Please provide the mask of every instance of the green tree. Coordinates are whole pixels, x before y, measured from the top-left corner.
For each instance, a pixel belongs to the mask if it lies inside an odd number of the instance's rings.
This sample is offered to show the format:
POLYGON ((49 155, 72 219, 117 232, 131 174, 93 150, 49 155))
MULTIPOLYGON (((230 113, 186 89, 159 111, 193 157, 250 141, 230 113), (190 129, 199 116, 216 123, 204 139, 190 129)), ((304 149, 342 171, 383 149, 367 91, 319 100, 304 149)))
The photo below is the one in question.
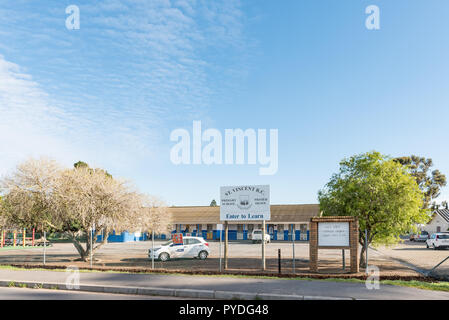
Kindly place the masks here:
POLYGON ((434 210, 445 209, 449 209, 449 206, 447 201, 443 201, 439 204, 438 204, 435 202, 432 203, 431 208, 432 212, 434 210))
POLYGON ((88 164, 87 163, 82 161, 77 161, 79 162, 74 163, 74 168, 77 169, 87 168, 89 171, 94 172, 100 172, 104 173, 107 177, 112 178, 112 175, 107 172, 106 170, 98 168, 94 169, 90 168, 88 164))
POLYGON ((390 244, 397 243, 400 235, 415 229, 417 223, 426 223, 429 217, 422 208, 423 195, 415 181, 404 166, 374 151, 350 157, 341 161, 339 173, 333 175, 331 179, 322 190, 318 192, 320 208, 325 216, 353 216, 358 218, 359 224, 359 243, 362 247, 360 257, 360 267, 366 267, 365 258, 365 229, 368 234, 368 245, 390 244))
POLYGON ((217 205, 216 201, 217 200, 213 199, 210 204, 211 207, 216 207, 217 205))
POLYGON ((81 161, 77 161, 79 162, 74 163, 74 168, 89 168, 89 165, 85 162, 81 161))
POLYGON ((413 156, 400 157, 393 159, 406 167, 409 172, 415 179, 419 187, 423 192, 424 196, 423 203, 423 208, 430 208, 432 204, 432 200, 436 199, 439 195, 442 187, 446 186, 446 176, 438 170, 434 170, 430 172, 430 168, 433 166, 433 162, 431 158, 420 157, 415 155, 411 155, 413 156))

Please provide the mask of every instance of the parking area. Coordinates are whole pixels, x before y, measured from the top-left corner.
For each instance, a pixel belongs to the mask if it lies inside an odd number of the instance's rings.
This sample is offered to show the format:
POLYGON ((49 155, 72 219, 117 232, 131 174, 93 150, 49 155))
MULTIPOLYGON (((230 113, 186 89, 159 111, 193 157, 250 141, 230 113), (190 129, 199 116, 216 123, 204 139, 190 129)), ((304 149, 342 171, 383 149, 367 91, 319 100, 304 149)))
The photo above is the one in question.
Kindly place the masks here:
MULTIPOLYGON (((151 246, 151 240, 141 242, 115 243, 105 244, 95 255, 94 267, 117 270, 128 270, 132 269, 147 270, 152 269, 152 261, 147 257, 148 250, 151 246)), ((293 263, 295 266, 295 273, 302 274, 309 274, 309 246, 307 242, 295 242, 295 258, 293 262, 293 246, 291 242, 274 242, 266 244, 266 273, 278 273, 278 250, 281 250, 281 273, 293 273, 293 263)), ((414 244, 410 246, 406 243, 403 247, 374 250, 370 250, 370 264, 378 266, 382 275, 387 276, 398 275, 416 277, 418 273, 392 259, 391 254, 397 257, 409 256, 408 254, 424 255, 434 258, 426 262, 439 260, 446 252, 449 256, 449 251, 443 251, 425 250, 421 244, 414 244)), ((261 244, 254 244, 250 241, 232 241, 229 245, 228 268, 229 272, 261 273, 261 244)), ((171 270, 215 272, 219 270, 219 241, 209 241, 211 255, 204 261, 196 259, 180 259, 163 262, 155 261, 154 268, 171 270)), ((90 263, 78 261, 79 257, 72 243, 57 243, 46 249, 46 259, 47 265, 89 267, 90 263)), ((12 264, 43 265, 43 248, 38 248, 0 251, 0 264, 12 264)), ((342 270, 342 250, 319 250, 319 269, 321 273, 340 274, 349 272, 349 251, 347 250, 345 256, 346 269, 342 270)), ((155 241, 156 247, 164 242, 155 241)), ((419 261, 426 258, 417 258, 413 259, 419 261)), ((222 243, 222 251, 224 248, 224 243, 222 243)))
MULTIPOLYGON (((413 242, 406 239, 404 242, 392 247, 382 247, 376 248, 379 252, 395 259, 411 265, 421 270, 425 270, 426 271, 431 269, 439 263, 449 256, 449 249, 443 249, 435 250, 426 248, 426 242, 413 242)), ((449 276, 449 259, 439 266, 435 271, 436 274, 443 276, 449 276)))

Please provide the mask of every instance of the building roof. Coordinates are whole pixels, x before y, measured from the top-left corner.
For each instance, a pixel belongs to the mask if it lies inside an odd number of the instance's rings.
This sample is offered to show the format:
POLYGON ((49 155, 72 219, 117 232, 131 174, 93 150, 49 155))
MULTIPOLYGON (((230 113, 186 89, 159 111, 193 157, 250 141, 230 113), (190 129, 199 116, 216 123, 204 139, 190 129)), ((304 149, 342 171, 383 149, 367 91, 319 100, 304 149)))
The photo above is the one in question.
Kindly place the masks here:
POLYGON ((440 215, 446 222, 449 222, 449 209, 437 209, 439 210, 435 210, 434 213, 436 213, 440 215))
MULTIPOLYGON (((220 206, 213 207, 209 206, 183 206, 181 207, 169 207, 168 210, 171 214, 173 224, 214 224, 221 223, 220 218, 220 206)), ((298 223, 309 222, 311 217, 320 216, 319 205, 317 204, 297 204, 293 205, 271 205, 271 220, 267 223, 298 223)), ((257 221, 240 221, 237 223, 257 223, 257 221)))

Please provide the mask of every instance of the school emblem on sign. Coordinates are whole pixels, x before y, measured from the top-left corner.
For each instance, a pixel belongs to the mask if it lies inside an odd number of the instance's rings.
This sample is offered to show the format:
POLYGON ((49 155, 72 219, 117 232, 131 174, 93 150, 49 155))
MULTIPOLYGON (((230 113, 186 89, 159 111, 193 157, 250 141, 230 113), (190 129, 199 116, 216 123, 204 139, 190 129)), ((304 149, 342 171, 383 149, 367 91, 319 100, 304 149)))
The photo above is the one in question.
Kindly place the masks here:
POLYGON ((251 206, 249 195, 240 195, 239 198, 239 203, 237 205, 239 208, 245 210, 245 209, 249 209, 251 206))

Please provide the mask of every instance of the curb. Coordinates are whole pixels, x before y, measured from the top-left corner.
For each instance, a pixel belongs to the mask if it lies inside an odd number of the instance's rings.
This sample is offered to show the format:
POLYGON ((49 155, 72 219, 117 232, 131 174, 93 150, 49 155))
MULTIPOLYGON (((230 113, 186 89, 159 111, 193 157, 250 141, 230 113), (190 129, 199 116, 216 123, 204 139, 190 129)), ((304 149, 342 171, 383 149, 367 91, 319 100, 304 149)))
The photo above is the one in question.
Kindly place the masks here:
POLYGON ((66 284, 47 282, 24 281, 0 280, 0 287, 20 287, 38 289, 50 289, 70 291, 78 291, 104 293, 137 295, 164 296, 186 298, 207 299, 230 300, 357 300, 354 298, 346 298, 318 296, 286 295, 280 294, 256 293, 223 291, 187 289, 173 289, 154 287, 135 287, 115 286, 93 285, 85 285, 81 284, 76 288, 68 288, 66 284))

